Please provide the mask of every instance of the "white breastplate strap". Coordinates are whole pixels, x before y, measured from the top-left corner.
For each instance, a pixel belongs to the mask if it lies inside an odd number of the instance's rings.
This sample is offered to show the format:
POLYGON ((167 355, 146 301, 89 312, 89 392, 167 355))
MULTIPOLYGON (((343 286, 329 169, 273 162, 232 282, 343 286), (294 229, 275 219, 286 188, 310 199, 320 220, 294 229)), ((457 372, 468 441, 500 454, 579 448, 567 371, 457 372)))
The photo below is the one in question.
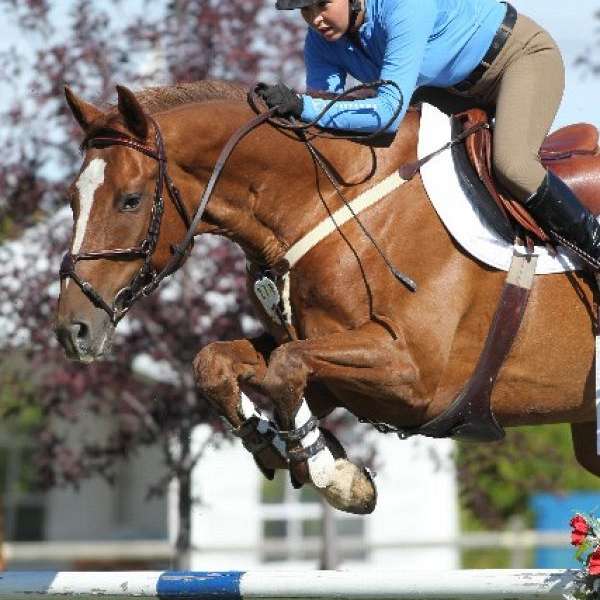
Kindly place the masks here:
MULTIPOLYGON (((353 218, 401 186, 406 181, 395 171, 380 182, 361 194, 349 203, 349 207, 345 205, 326 218, 314 228, 289 248, 284 257, 288 262, 290 269, 294 267, 302 257, 327 236, 353 218)), ((283 305, 284 317, 287 323, 291 325, 292 317, 290 295, 290 287, 289 272, 282 277, 281 301, 283 305)), ((255 294, 267 313, 276 324, 280 324, 279 319, 273 308, 273 303, 279 300, 273 296, 265 297, 264 286, 258 282, 259 289, 255 286, 255 294)))
MULTIPOLYGON (((361 194, 349 203, 350 209, 346 204, 324 220, 289 248, 284 257, 288 262, 290 269, 294 267, 300 259, 321 241, 338 228, 374 204, 406 182, 395 172, 371 188, 361 194)), ((283 276, 283 288, 281 296, 286 321, 291 325, 292 313, 290 298, 290 289, 289 272, 283 276)))
POLYGON ((310 250, 331 233, 358 214, 365 210, 406 182, 395 172, 348 203, 352 210, 345 205, 336 211, 290 247, 284 257, 291 268, 310 250))

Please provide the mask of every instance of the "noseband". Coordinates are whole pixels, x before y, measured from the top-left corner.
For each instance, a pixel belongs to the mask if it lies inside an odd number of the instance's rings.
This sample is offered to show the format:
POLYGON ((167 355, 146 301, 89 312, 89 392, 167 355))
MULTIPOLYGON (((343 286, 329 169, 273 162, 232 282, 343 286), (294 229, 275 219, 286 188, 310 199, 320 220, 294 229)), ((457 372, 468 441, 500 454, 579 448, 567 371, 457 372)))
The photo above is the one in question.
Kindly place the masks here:
POLYGON ((158 170, 155 187, 154 199, 148 231, 145 238, 137 246, 80 253, 67 252, 63 258, 59 272, 60 280, 71 278, 92 303, 106 312, 114 326, 125 316, 136 300, 153 292, 163 279, 178 269, 193 245, 193 236, 228 157, 240 140, 253 129, 274 115, 274 108, 255 118, 238 130, 224 147, 216 163, 192 221, 189 216, 181 199, 180 193, 168 173, 166 154, 162 134, 157 122, 148 116, 155 128, 156 150, 118 131, 110 132, 104 135, 92 136, 84 141, 82 148, 104 148, 116 145, 125 146, 147 155, 158 162, 158 170), (117 293, 112 304, 106 302, 92 284, 79 276, 74 270, 79 261, 99 259, 128 261, 142 259, 143 263, 128 285, 117 293), (159 272, 152 264, 152 257, 157 247, 164 208, 163 191, 165 183, 171 199, 187 230, 184 240, 171 248, 173 255, 165 267, 159 272))

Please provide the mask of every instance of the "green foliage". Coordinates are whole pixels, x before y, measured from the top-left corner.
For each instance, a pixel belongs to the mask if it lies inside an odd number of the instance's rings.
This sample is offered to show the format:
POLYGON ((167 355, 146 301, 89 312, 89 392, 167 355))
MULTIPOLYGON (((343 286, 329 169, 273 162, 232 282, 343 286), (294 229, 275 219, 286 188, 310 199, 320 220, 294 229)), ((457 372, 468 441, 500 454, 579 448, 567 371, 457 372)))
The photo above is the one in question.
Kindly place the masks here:
POLYGON ((8 430, 13 434, 29 434, 36 430, 42 423, 43 414, 39 404, 35 402, 36 386, 35 379, 27 365, 26 358, 16 352, 0 354, 0 421, 4 430, 8 430))
POLYGON ((580 467, 575 459, 571 441, 570 427, 566 425, 552 425, 521 428, 507 431, 506 441, 492 444, 458 444, 457 456, 463 529, 470 530, 497 528, 502 529, 508 527, 509 519, 515 515, 525 516, 527 526, 532 524, 532 515, 529 508, 531 496, 538 491, 561 493, 578 490, 600 490, 600 480, 580 467))
POLYGON ((506 549, 487 549, 475 549, 463 550, 461 554, 461 567, 464 569, 479 569, 502 568, 510 568, 511 564, 510 551, 506 549))

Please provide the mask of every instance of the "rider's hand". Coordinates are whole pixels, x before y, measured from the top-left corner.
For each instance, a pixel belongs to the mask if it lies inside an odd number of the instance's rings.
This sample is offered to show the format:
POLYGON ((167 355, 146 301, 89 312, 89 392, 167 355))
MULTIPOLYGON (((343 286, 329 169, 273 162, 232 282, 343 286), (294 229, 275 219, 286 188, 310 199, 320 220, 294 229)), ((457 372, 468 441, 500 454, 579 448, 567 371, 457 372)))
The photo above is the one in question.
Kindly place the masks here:
POLYGON ((256 87, 256 92, 265 102, 269 108, 277 107, 277 115, 284 117, 294 116, 300 119, 303 107, 303 100, 301 96, 297 94, 294 90, 282 83, 278 83, 274 85, 270 85, 263 83, 259 83, 256 87))

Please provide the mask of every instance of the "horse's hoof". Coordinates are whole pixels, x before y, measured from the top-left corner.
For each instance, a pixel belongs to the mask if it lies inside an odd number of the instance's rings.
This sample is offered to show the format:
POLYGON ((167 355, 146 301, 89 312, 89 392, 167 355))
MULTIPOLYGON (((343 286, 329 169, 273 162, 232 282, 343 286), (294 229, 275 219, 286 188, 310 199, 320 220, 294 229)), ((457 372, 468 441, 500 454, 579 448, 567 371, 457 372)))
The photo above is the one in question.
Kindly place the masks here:
POLYGON ((324 496, 330 505, 337 509, 354 514, 371 514, 375 508, 377 500, 377 490, 370 473, 366 468, 360 468, 347 460, 337 459, 335 463, 335 471, 333 482, 323 489, 316 489, 320 494, 324 496))
POLYGON ((290 481, 294 489, 301 489, 304 484, 294 476, 294 475, 291 470, 290 473, 290 481))
POLYGON ((268 466, 263 465, 256 455, 253 456, 256 465, 259 469, 265 478, 271 481, 275 478, 275 469, 267 467, 268 466))

